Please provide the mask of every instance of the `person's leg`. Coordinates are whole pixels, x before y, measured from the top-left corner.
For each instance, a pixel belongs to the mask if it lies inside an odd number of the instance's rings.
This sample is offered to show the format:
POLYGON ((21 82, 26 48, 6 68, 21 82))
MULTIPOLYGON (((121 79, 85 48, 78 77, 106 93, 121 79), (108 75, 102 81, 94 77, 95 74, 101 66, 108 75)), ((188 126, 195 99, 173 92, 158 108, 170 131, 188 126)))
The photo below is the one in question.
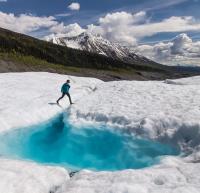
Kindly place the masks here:
POLYGON ((71 98, 70 94, 68 93, 65 94, 68 96, 70 103, 71 104, 73 104, 71 98))
POLYGON ((65 95, 65 93, 62 93, 62 95, 57 101, 58 104, 59 102, 65 95))

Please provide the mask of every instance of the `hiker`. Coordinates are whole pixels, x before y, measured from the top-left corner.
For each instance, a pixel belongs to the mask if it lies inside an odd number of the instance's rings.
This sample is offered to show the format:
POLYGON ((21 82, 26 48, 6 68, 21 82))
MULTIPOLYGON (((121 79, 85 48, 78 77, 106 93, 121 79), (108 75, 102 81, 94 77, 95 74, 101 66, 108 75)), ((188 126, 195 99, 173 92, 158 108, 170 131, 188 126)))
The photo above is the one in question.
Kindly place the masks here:
POLYGON ((66 83, 63 84, 61 89, 62 95, 57 101, 57 104, 59 104, 59 102, 66 94, 68 97, 71 105, 72 104, 73 104, 71 100, 71 97, 69 93, 70 86, 69 83, 70 85, 70 80, 67 80, 66 83))

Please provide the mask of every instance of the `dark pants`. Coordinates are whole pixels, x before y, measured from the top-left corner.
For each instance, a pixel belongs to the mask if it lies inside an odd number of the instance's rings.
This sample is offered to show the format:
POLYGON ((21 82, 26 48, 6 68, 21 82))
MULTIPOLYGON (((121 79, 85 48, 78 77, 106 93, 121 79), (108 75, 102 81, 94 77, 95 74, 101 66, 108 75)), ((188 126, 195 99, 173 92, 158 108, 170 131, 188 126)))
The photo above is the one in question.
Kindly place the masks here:
POLYGON ((66 95, 68 96, 70 103, 71 104, 72 104, 71 97, 69 93, 62 93, 62 95, 57 101, 58 104, 60 100, 66 95))

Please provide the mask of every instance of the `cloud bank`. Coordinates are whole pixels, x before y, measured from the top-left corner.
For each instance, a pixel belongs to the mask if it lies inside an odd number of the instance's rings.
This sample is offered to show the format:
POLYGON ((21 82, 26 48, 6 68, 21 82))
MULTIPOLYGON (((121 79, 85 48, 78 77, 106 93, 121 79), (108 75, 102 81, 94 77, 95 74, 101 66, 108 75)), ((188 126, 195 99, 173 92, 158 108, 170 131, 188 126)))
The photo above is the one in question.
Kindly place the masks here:
POLYGON ((66 25, 62 22, 58 22, 54 16, 46 17, 40 17, 27 14, 16 15, 0 12, 0 26, 15 31, 28 34, 35 31, 45 29, 49 32, 47 35, 54 34, 60 36, 75 36, 85 31, 95 34, 99 34, 108 40, 122 44, 127 46, 134 47, 134 51, 158 62, 159 62, 171 65, 171 64, 200 65, 199 59, 200 57, 200 41, 194 42, 191 38, 187 36, 186 32, 200 32, 200 21, 191 16, 178 17, 173 16, 159 21, 153 21, 148 17, 146 12, 142 11, 134 14, 123 11, 121 12, 109 13, 104 16, 99 18, 97 24, 91 24, 84 28, 83 28, 76 23, 68 25, 66 25), (169 42, 160 42, 153 45, 138 45, 138 42, 142 39, 160 33, 167 33, 181 33, 169 42))
POLYGON ((146 12, 139 12, 135 14, 124 12, 115 12, 117 13, 108 14, 104 17, 100 18, 97 25, 89 25, 88 30, 94 33, 97 33, 112 41, 119 42, 126 45, 136 45, 137 41, 145 37, 149 37, 156 34, 166 32, 179 32, 196 31, 200 31, 200 21, 195 20, 192 16, 178 17, 173 16, 162 20, 158 22, 151 22, 149 18, 147 17, 146 12))
POLYGON ((0 13, 0 26, 3 28, 10 29, 10 30, 22 33, 27 33, 38 30, 42 28, 50 28, 53 26, 59 25, 58 24, 58 23, 55 19, 55 18, 51 16, 49 17, 39 17, 31 15, 25 14, 20 14, 19 16, 15 16, 15 15, 11 13, 9 14, 1 12, 0 13))
POLYGON ((0 27, 4 28, 21 33, 29 34, 29 33, 46 28, 48 32, 49 33, 53 33, 57 34, 60 33, 71 36, 77 35, 83 32, 84 30, 76 23, 68 25, 66 25, 62 22, 60 22, 56 21, 56 18, 52 16, 48 17, 39 17, 27 14, 22 14, 18 15, 18 16, 11 13, 9 14, 1 12, 0 13, 0 27))
POLYGON ((135 52, 138 53, 142 54, 151 59, 164 64, 171 65, 195 65, 193 66, 199 65, 200 67, 200 41, 198 41, 194 42, 187 34, 183 33, 182 33, 170 41, 166 42, 161 42, 154 45, 143 45, 135 47, 135 52))

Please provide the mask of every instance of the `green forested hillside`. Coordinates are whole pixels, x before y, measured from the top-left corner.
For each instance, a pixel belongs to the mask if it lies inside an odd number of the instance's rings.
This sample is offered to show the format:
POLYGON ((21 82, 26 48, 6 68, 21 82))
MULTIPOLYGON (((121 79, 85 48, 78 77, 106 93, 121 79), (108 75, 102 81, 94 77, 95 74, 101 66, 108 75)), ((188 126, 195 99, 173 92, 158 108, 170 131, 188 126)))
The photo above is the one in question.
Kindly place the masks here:
MULTIPOLYGON (((145 63, 141 64, 131 64, 116 60, 100 55, 78 50, 73 49, 53 44, 49 42, 44 41, 25 35, 17 33, 4 29, 0 28, 0 72, 27 71, 46 71, 77 75, 84 76, 91 76, 103 79, 113 80, 118 79, 137 79, 141 80, 152 79, 163 79, 171 77, 176 77, 178 73, 174 73, 172 68, 161 65, 154 65, 145 63)), ((178 76, 186 76, 179 72, 178 76)))
MULTIPOLYGON (((152 69, 150 67, 146 67, 145 64, 141 64, 141 66, 137 65, 131 65, 103 56, 83 51, 81 51, 57 45, 44 41, 40 40, 24 35, 16 33, 0 28, 0 52, 18 53, 27 56, 32 56, 40 59, 45 60, 51 63, 61 64, 67 66, 71 66, 89 68, 101 69, 124 68, 132 68, 150 70, 152 69)), ((156 70, 157 69, 153 69, 151 70, 156 70)))

